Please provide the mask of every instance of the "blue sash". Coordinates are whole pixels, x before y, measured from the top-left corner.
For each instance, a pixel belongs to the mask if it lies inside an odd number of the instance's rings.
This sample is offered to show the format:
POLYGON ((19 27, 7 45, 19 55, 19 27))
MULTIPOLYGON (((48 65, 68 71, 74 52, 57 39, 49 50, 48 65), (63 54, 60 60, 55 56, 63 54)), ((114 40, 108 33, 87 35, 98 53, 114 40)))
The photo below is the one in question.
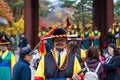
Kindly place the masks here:
POLYGON ((2 61, 0 61, 0 66, 10 67, 10 62, 2 61))

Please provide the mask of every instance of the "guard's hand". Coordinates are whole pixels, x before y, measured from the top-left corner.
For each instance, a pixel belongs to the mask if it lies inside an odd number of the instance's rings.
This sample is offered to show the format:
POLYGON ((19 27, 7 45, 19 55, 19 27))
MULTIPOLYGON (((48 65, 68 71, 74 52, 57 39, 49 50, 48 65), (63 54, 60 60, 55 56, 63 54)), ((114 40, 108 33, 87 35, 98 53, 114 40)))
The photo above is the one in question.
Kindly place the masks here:
POLYGON ((81 78, 78 74, 74 74, 72 78, 72 80, 81 80, 81 78))

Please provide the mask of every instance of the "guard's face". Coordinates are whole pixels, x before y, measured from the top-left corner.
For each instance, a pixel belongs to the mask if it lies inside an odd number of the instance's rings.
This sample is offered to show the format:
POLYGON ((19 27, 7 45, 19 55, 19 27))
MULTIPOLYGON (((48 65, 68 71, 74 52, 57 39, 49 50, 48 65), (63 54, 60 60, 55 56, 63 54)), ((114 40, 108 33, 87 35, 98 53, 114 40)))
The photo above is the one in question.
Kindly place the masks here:
POLYGON ((7 49, 7 45, 0 45, 0 50, 2 51, 6 51, 7 49))
POLYGON ((60 51, 67 47, 67 39, 65 38, 55 38, 54 41, 54 47, 59 51, 60 49, 60 51))

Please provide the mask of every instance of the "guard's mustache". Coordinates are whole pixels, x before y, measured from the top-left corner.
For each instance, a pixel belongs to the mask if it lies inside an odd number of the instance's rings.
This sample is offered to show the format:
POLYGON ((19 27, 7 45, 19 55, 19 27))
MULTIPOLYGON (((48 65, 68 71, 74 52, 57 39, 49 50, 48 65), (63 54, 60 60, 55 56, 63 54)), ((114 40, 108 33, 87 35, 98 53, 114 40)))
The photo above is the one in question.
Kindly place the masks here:
POLYGON ((57 48, 55 49, 59 51, 57 52, 60 52, 64 50, 64 49, 57 48))
POLYGON ((56 44, 56 46, 63 46, 63 44, 56 44))

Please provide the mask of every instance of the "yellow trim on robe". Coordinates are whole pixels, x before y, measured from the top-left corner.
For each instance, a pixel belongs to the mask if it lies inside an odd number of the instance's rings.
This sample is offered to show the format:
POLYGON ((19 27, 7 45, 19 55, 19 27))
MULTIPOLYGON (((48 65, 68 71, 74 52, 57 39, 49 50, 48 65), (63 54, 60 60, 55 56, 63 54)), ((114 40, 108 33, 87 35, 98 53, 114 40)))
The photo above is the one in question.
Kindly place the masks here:
POLYGON ((91 37, 93 37, 94 36, 94 32, 92 31, 91 33, 91 37))
MULTIPOLYGON (((88 37, 91 37, 91 33, 88 31, 86 32, 88 35, 88 37)), ((85 37, 85 33, 84 31, 81 36, 84 37, 85 37)))
MULTIPOLYGON (((116 47, 119 48, 120 48, 120 36, 117 37, 116 38, 116 47)), ((116 30, 114 31, 118 32, 119 36, 120 35, 119 32, 120 28, 118 27, 114 29, 116 30)))
POLYGON ((44 80, 45 80, 44 69, 44 57, 43 55, 39 63, 38 67, 36 71, 35 76, 42 77, 43 79, 44 80))
MULTIPOLYGON (((11 70, 13 68, 16 62, 15 61, 15 57, 13 53, 12 52, 11 60, 10 64, 11 62, 11 70)), ((0 50, 0 55, 2 55, 2 59, 3 59, 8 55, 9 51, 7 49, 3 54, 3 56, 1 51, 0 50)))
POLYGON ((92 32, 89 32, 89 37, 92 37, 92 32))
POLYGON ((3 53, 2 58, 3 60, 7 55, 9 51, 7 50, 3 53))
POLYGON ((38 37, 42 36, 46 34, 48 34, 48 32, 44 31, 43 35, 41 32, 42 31, 38 32, 38 37))
POLYGON ((65 60, 66 56, 66 54, 64 54, 62 58, 61 60, 60 58, 60 68, 62 66, 65 60))
POLYGON ((2 51, 0 51, 0 57, 2 55, 2 51))
POLYGON ((42 36, 41 35, 40 31, 38 34, 38 37, 42 36))
POLYGON ((86 54, 84 50, 82 48, 80 52, 82 53, 80 53, 81 57, 82 60, 86 58, 86 54))
POLYGON ((110 33, 115 34, 115 32, 114 28, 112 28, 112 32, 110 33))
POLYGON ((81 33, 81 37, 83 38, 84 37, 84 33, 85 32, 81 33))
MULTIPOLYGON (((91 36, 95 36, 94 33, 94 32, 93 30, 91 36)), ((98 36, 102 35, 101 34, 99 30, 98 32, 98 36)))
POLYGON ((101 32, 100 31, 98 35, 101 36, 101 32))
POLYGON ((70 35, 70 32, 66 33, 69 35, 70 35))
MULTIPOLYGON (((44 69, 44 57, 43 55, 42 59, 41 59, 36 72, 35 75, 37 77, 42 77, 43 79, 44 80, 45 80, 44 69)), ((75 57, 74 61, 74 65, 73 74, 75 73, 79 73, 77 72, 81 71, 81 67, 77 58, 75 57)), ((60 62, 60 65, 61 67, 65 59, 66 55, 63 55, 63 56, 60 62)))
POLYGON ((11 69, 14 67, 15 63, 16 63, 14 54, 12 54, 11 59, 11 69))
POLYGON ((74 33, 77 35, 78 35, 78 32, 74 33))
POLYGON ((74 64, 73 74, 77 73, 81 71, 81 67, 79 62, 77 58, 76 57, 75 55, 74 64))

